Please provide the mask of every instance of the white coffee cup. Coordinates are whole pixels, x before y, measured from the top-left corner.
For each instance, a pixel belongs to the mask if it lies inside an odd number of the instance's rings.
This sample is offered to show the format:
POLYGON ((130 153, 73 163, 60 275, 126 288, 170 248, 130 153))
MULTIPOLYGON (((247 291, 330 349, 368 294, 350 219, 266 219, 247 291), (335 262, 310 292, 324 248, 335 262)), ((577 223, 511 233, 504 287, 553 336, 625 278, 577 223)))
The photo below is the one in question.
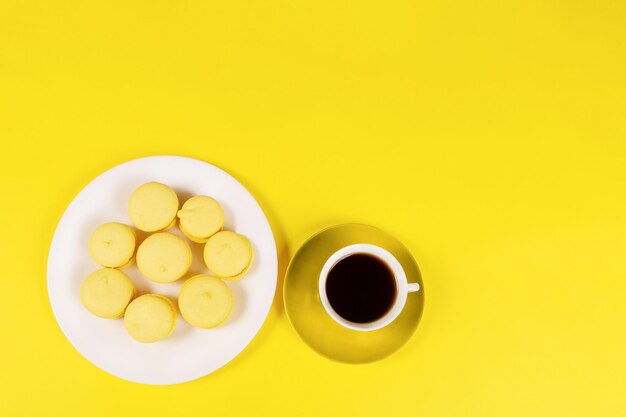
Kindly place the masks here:
POLYGON ((406 275, 399 261, 390 253, 386 250, 378 246, 369 244, 354 244, 338 250, 328 258, 321 271, 319 281, 319 293, 321 300, 323 306, 332 319, 343 326, 350 329, 360 331, 370 331, 379 329, 386 326, 394 321, 402 311, 406 303, 408 293, 419 291, 420 287, 418 283, 408 283, 406 275), (383 316, 375 321, 364 323, 357 323, 347 320, 338 314, 332 307, 328 299, 326 292, 326 283, 329 273, 335 265, 344 259, 355 254, 365 254, 376 257, 387 265, 391 271, 396 283, 396 297, 389 311, 383 316))

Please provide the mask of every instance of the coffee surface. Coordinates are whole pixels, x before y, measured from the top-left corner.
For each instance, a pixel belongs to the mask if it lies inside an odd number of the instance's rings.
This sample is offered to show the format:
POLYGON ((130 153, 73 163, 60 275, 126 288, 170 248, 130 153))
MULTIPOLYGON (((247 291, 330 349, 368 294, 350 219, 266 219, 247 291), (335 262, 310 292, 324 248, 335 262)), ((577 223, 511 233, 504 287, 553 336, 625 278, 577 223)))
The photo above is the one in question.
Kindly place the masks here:
POLYGON ((372 322, 384 316, 391 308, 395 300, 397 291, 396 284, 392 271, 383 261, 376 257, 368 254, 353 254, 339 261, 329 272, 326 282, 326 292, 328 300, 334 311, 346 320, 357 323, 365 323, 372 322))

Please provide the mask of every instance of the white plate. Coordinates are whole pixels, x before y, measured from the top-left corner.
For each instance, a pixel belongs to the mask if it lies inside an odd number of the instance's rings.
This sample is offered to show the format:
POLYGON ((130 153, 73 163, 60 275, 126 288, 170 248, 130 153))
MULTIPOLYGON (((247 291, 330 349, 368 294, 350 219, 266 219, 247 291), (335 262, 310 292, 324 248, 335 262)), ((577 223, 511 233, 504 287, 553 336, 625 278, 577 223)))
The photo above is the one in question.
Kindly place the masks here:
MULTIPOLYGON (((51 305, 60 327, 70 342, 82 355, 99 368, 118 377, 139 383, 165 385, 189 381, 206 375, 225 365, 239 354, 255 336, 266 318, 273 300, 277 277, 277 257, 274 238, 268 222, 261 208, 249 192, 229 174, 207 163, 195 159, 170 156, 157 156, 134 160, 118 166, 102 174, 85 187, 68 206, 58 225, 52 241, 48 261, 48 288, 51 305), (130 224, 127 212, 127 201, 133 189, 148 181, 157 181, 170 185, 178 194, 181 202, 193 195, 210 195, 220 202, 226 214, 226 228, 246 235, 252 243, 255 251, 254 263, 246 277, 240 281, 227 283, 234 293, 234 308, 226 322, 217 328, 208 330, 193 328, 179 316, 176 329, 168 339, 152 344, 143 344, 135 341, 126 333, 122 319, 108 320, 92 316, 82 305, 79 298, 79 289, 84 277, 100 268, 89 256, 87 247, 90 234, 100 223, 114 221, 130 224)), ((176 299, 181 283, 159 284, 148 281, 133 265, 123 270, 134 282, 140 293, 155 292, 176 299)), ((191 243, 194 254, 194 261, 189 275, 208 272, 202 260, 202 245, 191 243)), ((171 228, 171 232, 180 234, 177 228, 171 228)))

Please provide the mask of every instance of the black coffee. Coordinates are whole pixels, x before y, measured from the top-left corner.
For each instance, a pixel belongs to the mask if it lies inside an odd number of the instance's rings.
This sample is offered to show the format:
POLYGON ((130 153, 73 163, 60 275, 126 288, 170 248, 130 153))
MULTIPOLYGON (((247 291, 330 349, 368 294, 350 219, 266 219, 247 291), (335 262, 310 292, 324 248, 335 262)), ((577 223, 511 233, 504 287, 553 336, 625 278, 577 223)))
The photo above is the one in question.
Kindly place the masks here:
POLYGON ((392 271, 383 261, 376 257, 368 254, 355 254, 347 257, 338 262, 329 272, 326 282, 326 293, 330 304, 337 314, 349 321, 357 323, 365 323, 372 322, 384 316, 390 309, 395 301, 397 289, 395 280, 392 271))

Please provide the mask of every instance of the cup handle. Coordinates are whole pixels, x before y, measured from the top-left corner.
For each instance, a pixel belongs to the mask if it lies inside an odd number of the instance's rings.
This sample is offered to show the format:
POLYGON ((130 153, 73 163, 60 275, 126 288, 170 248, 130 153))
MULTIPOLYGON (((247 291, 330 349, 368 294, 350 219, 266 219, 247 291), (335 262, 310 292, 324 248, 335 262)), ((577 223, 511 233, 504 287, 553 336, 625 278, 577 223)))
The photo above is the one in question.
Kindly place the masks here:
POLYGON ((409 293, 416 292, 420 290, 420 285, 417 283, 408 283, 407 288, 407 292, 409 293))

